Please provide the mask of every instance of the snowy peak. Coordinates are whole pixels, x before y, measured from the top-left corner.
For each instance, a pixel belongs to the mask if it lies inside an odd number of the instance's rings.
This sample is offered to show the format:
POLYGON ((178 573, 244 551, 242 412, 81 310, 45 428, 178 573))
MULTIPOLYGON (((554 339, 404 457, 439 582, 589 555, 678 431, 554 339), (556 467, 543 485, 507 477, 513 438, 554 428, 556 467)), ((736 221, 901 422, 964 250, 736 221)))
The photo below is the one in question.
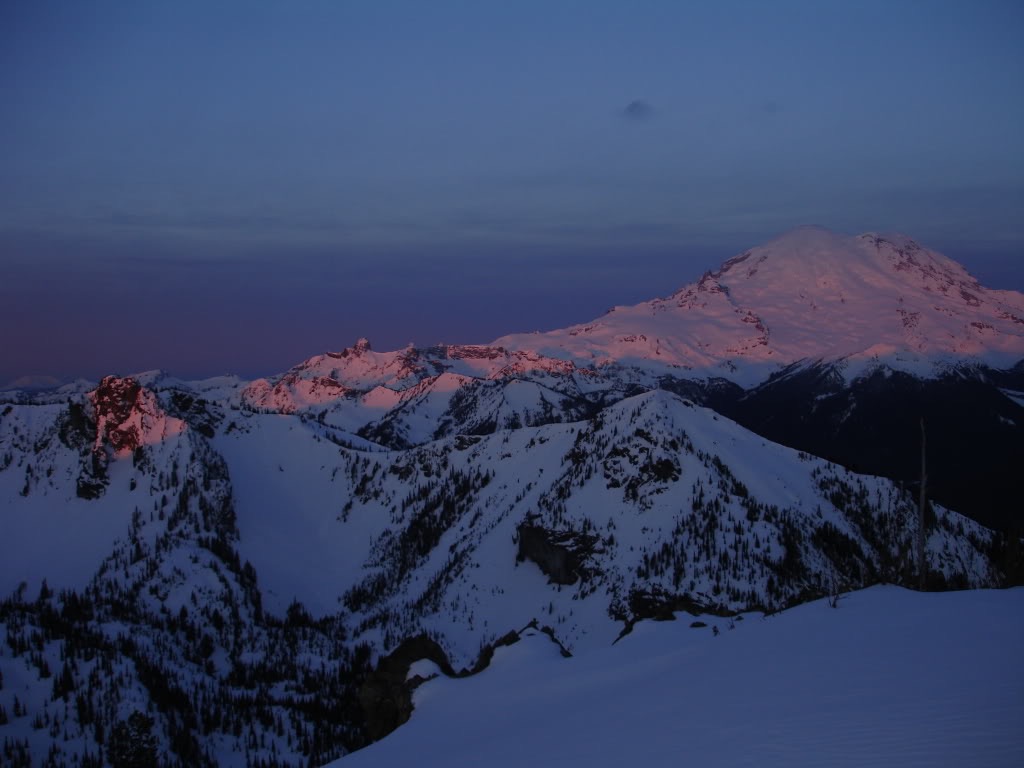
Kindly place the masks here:
POLYGON ((242 402, 252 408, 288 413, 347 400, 354 402, 374 393, 372 399, 378 403, 385 389, 397 394, 387 399, 392 403, 413 398, 434 382, 440 381, 444 389, 447 374, 464 379, 489 380, 528 376, 568 376, 576 370, 572 363, 562 359, 549 358, 530 350, 509 351, 499 346, 443 344, 425 348, 408 347, 402 350, 381 353, 373 352, 365 339, 360 339, 353 347, 312 357, 275 379, 260 379, 251 383, 242 393, 242 402))
POLYGON ((494 343, 513 349, 534 348, 548 355, 569 357, 579 364, 635 363, 664 372, 681 368, 698 375, 723 375, 745 385, 755 384, 780 367, 804 359, 871 361, 928 373, 935 365, 966 359, 1005 368, 1024 358, 1024 294, 986 289, 957 262, 925 248, 906 236, 868 234, 850 237, 816 227, 802 227, 728 260, 719 268, 668 297, 628 307, 617 307, 592 323, 543 334, 507 336, 494 343))
POLYGON ((961 265, 902 236, 862 235, 853 239, 816 229, 800 229, 728 261, 715 276, 726 288, 736 307, 747 307, 761 317, 773 336, 773 347, 790 361, 805 357, 854 357, 883 350, 902 351, 916 356, 995 357, 1007 365, 1024 356, 1024 328, 1019 321, 1024 305, 1021 294, 990 291, 979 284, 961 265))
POLYGON ((163 409, 154 393, 140 384, 136 379, 108 376, 87 396, 93 409, 96 426, 94 450, 101 451, 108 446, 116 457, 129 454, 141 446, 159 443, 170 437, 181 434, 185 429, 185 422, 168 415, 163 409))
MULTIPOLYGON (((879 235, 870 233, 851 238, 814 227, 806 227, 795 230, 728 260, 710 276, 729 288, 738 288, 772 293, 775 299, 785 292, 819 296, 825 299, 842 295, 854 301, 874 292, 892 290, 936 292, 957 297, 960 291, 982 292, 986 290, 958 263, 942 255, 924 248, 908 237, 901 235, 879 235)), ((978 296, 960 296, 969 305, 978 306, 978 296)))
POLYGON ((615 308, 593 322, 547 333, 506 336, 489 345, 442 344, 379 352, 364 337, 341 351, 314 356, 281 375, 254 381, 229 397, 245 410, 311 415, 343 441, 355 435, 391 448, 402 448, 460 432, 478 433, 578 419, 628 393, 685 380, 749 389, 796 364, 823 363, 850 382, 878 369, 897 370, 925 377, 940 376, 956 365, 979 363, 994 369, 1008 368, 1024 358, 1024 295, 984 288, 957 263, 900 235, 847 236, 806 226, 740 254, 666 298, 615 308))
MULTIPOLYGON (((187 384, 156 373, 106 378, 90 391, 0 402, 0 521, 7 546, 0 557, 0 586, 15 595, 0 602, 0 630, 8 641, 0 661, 10 731, 53 764, 99 764, 129 706, 150 713, 164 755, 145 764, 220 765, 321 764, 383 732, 365 704, 393 690, 382 671, 409 639, 428 638, 456 669, 471 669, 520 627, 546 625, 561 646, 578 657, 600 652, 643 617, 780 607, 876 582, 916 582, 916 495, 890 480, 857 473, 755 435, 724 415, 696 404, 718 390, 721 404, 755 395, 731 384, 656 377, 656 362, 770 360, 800 318, 778 321, 779 305, 748 297, 772 276, 782 281, 792 248, 778 258, 754 251, 668 299, 616 310, 590 326, 528 339, 547 346, 439 346, 380 353, 363 340, 343 352, 319 355, 275 378, 243 386, 229 377, 187 384), (587 362, 604 355, 605 368, 581 368, 558 343, 578 344, 587 362)), ((924 540, 928 583, 936 588, 998 586, 1024 572, 1005 538, 934 504, 924 540)), ((958 409, 991 414, 996 430, 979 417, 952 450, 955 466, 945 471, 936 455, 941 436, 929 432, 929 472, 982 491, 966 454, 993 460, 996 475, 1012 476, 1024 460, 1013 452, 1024 414, 1005 392, 1024 392, 1019 373, 987 371, 993 383, 958 409)), ((913 250, 864 240, 858 270, 880 273, 878 297, 897 284, 909 311, 939 288, 957 275, 913 250)), ((890 406, 856 418, 872 426, 871 453, 899 437, 890 406)), ((767 398, 751 402, 794 432, 802 424, 766 386, 767 398)), ((828 412, 866 402, 812 389, 814 407, 828 412)), ((792 278, 819 303, 833 289, 790 269, 792 278)), ((1001 295, 963 288, 978 298, 977 313, 1001 295)))

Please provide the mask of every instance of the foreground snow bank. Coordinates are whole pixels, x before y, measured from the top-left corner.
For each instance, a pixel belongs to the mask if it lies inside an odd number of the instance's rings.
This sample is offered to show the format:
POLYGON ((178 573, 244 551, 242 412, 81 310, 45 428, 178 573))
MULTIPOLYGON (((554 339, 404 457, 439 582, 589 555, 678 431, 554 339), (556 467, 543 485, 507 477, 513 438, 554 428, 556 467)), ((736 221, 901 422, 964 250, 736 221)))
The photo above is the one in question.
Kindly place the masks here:
POLYGON ((675 623, 643 623, 616 645, 566 660, 543 634, 499 650, 490 669, 464 680, 435 679, 417 689, 413 719, 387 738, 334 764, 346 766, 487 766, 558 765, 615 766, 742 765, 761 766, 948 765, 999 766, 1024 765, 1024 668, 1018 654, 1024 643, 1024 589, 923 594, 892 587, 876 587, 844 597, 836 610, 821 600, 770 617, 748 616, 740 622, 707 617, 708 627, 692 629, 693 618, 681 614, 675 623))

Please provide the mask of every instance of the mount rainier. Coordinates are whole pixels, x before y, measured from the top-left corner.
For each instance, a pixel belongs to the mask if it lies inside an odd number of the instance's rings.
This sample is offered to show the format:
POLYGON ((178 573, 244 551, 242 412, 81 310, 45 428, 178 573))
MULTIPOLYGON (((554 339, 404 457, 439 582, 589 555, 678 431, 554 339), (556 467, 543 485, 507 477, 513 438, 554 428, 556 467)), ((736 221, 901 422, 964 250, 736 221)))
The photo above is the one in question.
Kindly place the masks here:
POLYGON ((2 522, 0 730, 7 758, 86 766, 110 763, 127 748, 146 748, 167 765, 302 765, 324 763, 383 736, 407 719, 413 703, 406 677, 412 663, 427 657, 453 676, 483 668, 496 650, 528 633, 546 633, 565 654, 585 654, 609 646, 645 618, 769 612, 881 583, 916 584, 917 486, 922 418, 928 437, 927 577, 930 590, 995 587, 1021 582, 1019 467, 1024 466, 1024 294, 984 288, 956 263, 901 236, 847 237, 805 227, 739 255, 667 298, 615 309, 592 322, 546 333, 505 336, 489 345, 442 345, 378 353, 364 338, 350 348, 314 357, 277 376, 247 382, 230 376, 186 383, 160 371, 0 396, 0 518, 2 522))

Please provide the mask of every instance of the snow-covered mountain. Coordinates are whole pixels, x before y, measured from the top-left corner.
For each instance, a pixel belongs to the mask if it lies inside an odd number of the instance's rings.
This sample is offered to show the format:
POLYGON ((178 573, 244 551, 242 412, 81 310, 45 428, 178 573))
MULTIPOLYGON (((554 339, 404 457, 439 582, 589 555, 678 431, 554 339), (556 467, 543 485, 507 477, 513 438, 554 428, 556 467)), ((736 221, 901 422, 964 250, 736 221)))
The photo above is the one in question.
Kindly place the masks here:
POLYGON ((445 436, 578 420, 640 390, 667 389, 714 408, 768 438, 873 473, 907 481, 915 476, 921 417, 928 421, 935 467, 933 490, 938 499, 992 526, 1022 525, 1010 468, 1024 461, 1024 294, 984 288, 957 263, 900 235, 848 237, 807 226, 745 252, 667 298, 615 309, 593 322, 545 333, 508 336, 485 346, 443 346, 376 353, 365 339, 341 352, 314 357, 279 376, 251 382, 231 402, 264 411, 306 414, 325 425, 391 448, 406 448, 445 436))
POLYGON ((852 377, 874 364, 930 373, 935 367, 968 360, 1006 369, 1024 358, 1024 294, 984 288, 959 264, 900 235, 846 237, 815 227, 804 227, 737 256, 667 298, 614 309, 595 321, 547 333, 505 336, 494 343, 511 350, 529 349, 551 356, 568 358, 582 365, 636 364, 677 375, 680 368, 689 376, 721 376, 749 388, 780 369, 799 360, 846 360, 852 377))
MULTIPOLYGON (((451 672, 481 668, 514 630, 542 624, 567 653, 605 648, 637 621, 685 610, 719 615, 776 609, 880 582, 915 584, 916 486, 898 481, 917 476, 920 404, 929 426, 931 491, 993 478, 994 495, 970 494, 985 511, 1013 493, 1009 468, 1024 447, 1024 366, 1022 296, 981 288, 953 263, 902 238, 847 238, 802 229, 734 259, 673 297, 615 311, 588 326, 476 345, 375 352, 364 338, 351 348, 314 357, 280 375, 250 382, 228 377, 187 383, 157 371, 46 391, 0 394, 0 596, 7 645, 0 648, 0 735, 11 735, 10 762, 28 751, 57 763, 101 764, 128 743, 156 749, 170 765, 290 765, 329 760, 389 731, 408 715, 407 664, 425 654, 451 672), (845 452, 845 467, 808 452, 845 452)), ((1002 586, 1022 579, 1020 541, 935 503, 927 516, 927 581, 934 589, 1002 586)))
MULTIPOLYGON (((333 757, 399 724, 403 694, 372 668, 413 637, 455 670, 478 667, 509 632, 533 621, 546 625, 569 653, 605 647, 637 619, 686 609, 720 613, 773 608, 882 581, 913 582, 914 493, 764 440, 710 410, 662 390, 633 395, 574 422, 447 437, 407 449, 386 449, 297 414, 264 413, 213 403, 178 388, 148 389, 135 380, 110 378, 78 401, 4 406, 1 422, 0 514, 7 537, 0 573, 8 599, 0 603, 9 648, 0 657, 0 670, 9 684, 0 695, 14 744, 66 763, 75 753, 94 759, 116 747, 103 739, 139 711, 155 745, 179 764, 293 764, 333 757)), ((1006 539, 955 513, 935 506, 928 533, 929 577, 933 586, 979 587, 1006 583, 1016 562, 1006 539)))

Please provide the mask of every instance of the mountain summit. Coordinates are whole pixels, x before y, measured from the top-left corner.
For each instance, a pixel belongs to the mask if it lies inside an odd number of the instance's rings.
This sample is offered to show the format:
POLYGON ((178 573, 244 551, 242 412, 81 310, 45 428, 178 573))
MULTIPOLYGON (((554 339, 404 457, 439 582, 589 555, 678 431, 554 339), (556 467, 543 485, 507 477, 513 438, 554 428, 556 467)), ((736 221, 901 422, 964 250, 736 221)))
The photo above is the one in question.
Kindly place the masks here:
POLYGON ((547 333, 509 335, 494 343, 510 349, 529 349, 555 357, 567 357, 584 366, 619 362, 655 367, 666 374, 682 367, 693 375, 725 376, 743 385, 755 384, 783 366, 802 360, 846 360, 854 364, 881 361, 892 367, 920 371, 951 360, 970 360, 1005 368, 1024 357, 1024 294, 985 288, 958 263, 901 235, 863 234, 852 238, 817 227, 801 227, 738 255, 666 298, 614 309, 593 322, 547 333))
POLYGON ((685 633, 736 625, 722 616, 780 608, 878 583, 925 584, 934 589, 1004 586, 1024 581, 1020 538, 983 527, 1020 525, 1019 467, 1024 466, 1024 364, 997 366, 1024 357, 1024 296, 984 289, 956 264, 899 236, 846 237, 804 228, 738 256, 667 298, 616 310, 588 325, 481 345, 444 345, 379 353, 363 338, 347 349, 314 357, 275 377, 248 382, 228 377, 185 383, 158 371, 54 390, 0 394, 0 621, 0 728, 6 764, 118 764, 128 750, 144 747, 146 764, 225 766, 323 764, 386 734, 409 716, 422 675, 479 671, 506 645, 544 632, 563 655, 601 653, 643 619, 691 613, 685 633), (921 422, 927 423, 928 498, 922 568, 917 556, 921 422))

